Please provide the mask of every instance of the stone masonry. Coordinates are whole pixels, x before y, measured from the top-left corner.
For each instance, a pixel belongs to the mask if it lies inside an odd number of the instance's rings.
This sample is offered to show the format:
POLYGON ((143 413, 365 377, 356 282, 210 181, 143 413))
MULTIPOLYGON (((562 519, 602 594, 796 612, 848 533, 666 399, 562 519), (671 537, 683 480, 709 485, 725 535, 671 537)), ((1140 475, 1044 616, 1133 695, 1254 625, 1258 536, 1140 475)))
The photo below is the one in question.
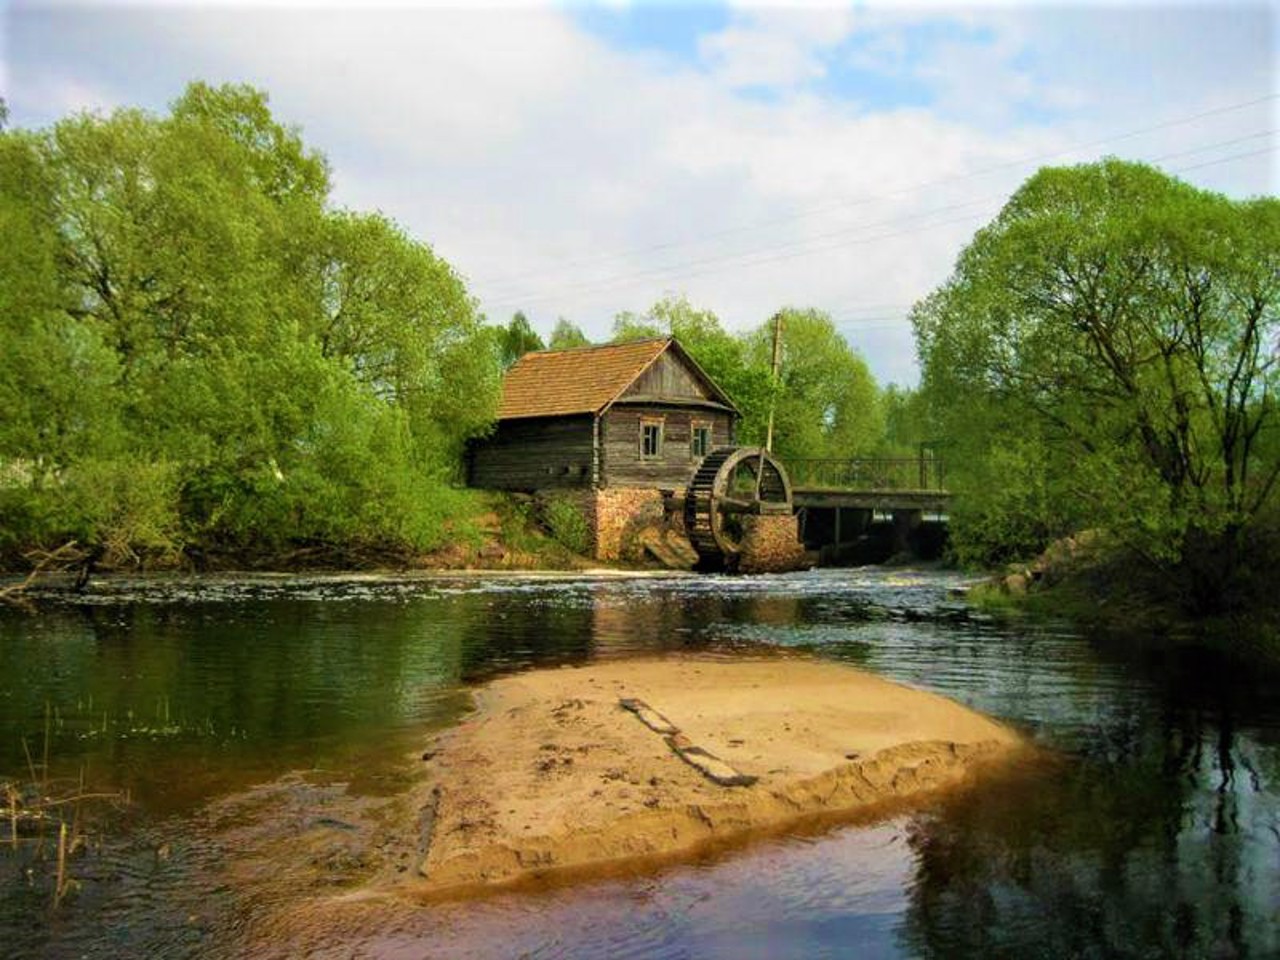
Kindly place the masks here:
POLYGON ((788 515, 763 515, 749 518, 737 570, 744 573, 781 572, 803 569, 808 565, 803 544, 800 542, 797 517, 788 515))
POLYGON ((596 559, 610 561, 637 559, 644 548, 639 539, 641 531, 648 527, 661 525, 664 520, 664 499, 661 491, 653 489, 622 487, 612 487, 598 490, 567 491, 555 494, 556 498, 572 503, 582 515, 592 533, 593 555, 596 559))
MULTIPOLYGON (((558 493, 556 497, 572 502, 581 513, 592 533, 594 558, 605 561, 640 560, 645 551, 644 536, 658 531, 683 540, 683 526, 678 515, 666 516, 662 491, 648 488, 611 487, 603 489, 558 493)), ((737 569, 743 572, 780 572, 805 568, 807 564, 804 548, 799 538, 797 519, 792 515, 767 515, 749 518, 737 569)), ((675 491, 678 500, 684 491, 675 491)))
POLYGON ((639 532, 647 526, 661 524, 664 520, 663 497, 661 491, 655 489, 614 487, 596 490, 594 508, 595 555, 599 560, 635 559, 641 548, 638 540, 639 532))

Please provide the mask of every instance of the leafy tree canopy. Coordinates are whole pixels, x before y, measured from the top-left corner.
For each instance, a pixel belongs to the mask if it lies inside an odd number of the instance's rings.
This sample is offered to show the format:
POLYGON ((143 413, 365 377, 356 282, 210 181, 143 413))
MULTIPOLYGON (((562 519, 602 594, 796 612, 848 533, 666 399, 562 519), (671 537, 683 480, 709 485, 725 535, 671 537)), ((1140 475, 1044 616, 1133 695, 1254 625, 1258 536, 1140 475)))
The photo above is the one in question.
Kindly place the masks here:
POLYGON ((516 311, 507 327, 497 327, 497 338, 502 369, 506 370, 527 353, 542 350, 546 348, 541 338, 532 327, 524 313, 516 311))
POLYGON ((590 345, 590 342, 581 329, 566 319, 562 317, 557 320, 547 344, 547 348, 553 350, 571 349, 590 345))
POLYGON ((617 314, 613 323, 611 343, 619 343, 651 339, 664 336, 667 332, 657 323, 647 318, 640 317, 628 311, 617 314))
POLYGON ((46 130, 0 132, 0 225, 7 239, 0 253, 0 400, 7 412, 0 424, 0 551, 75 538, 108 545, 126 559, 135 546, 176 550, 186 543, 221 544, 356 540, 425 545, 441 534, 437 489, 455 468, 463 441, 487 428, 496 400, 497 373, 472 300, 451 268, 385 218, 330 209, 327 162, 271 114, 265 94, 247 87, 192 84, 163 117, 133 110, 71 116, 46 130))
MULTIPOLYGON (((777 388, 774 437, 776 450, 785 458, 849 458, 874 452, 883 439, 884 421, 875 380, 862 357, 839 334, 829 316, 819 311, 788 308, 779 313, 783 328, 783 346, 780 381, 777 388)), ((748 359, 757 369, 768 370, 771 364, 774 321, 767 321, 750 335, 748 359)))
MULTIPOLYGON (((1271 198, 1237 202, 1192 187, 1143 165, 1111 160, 1072 168, 1044 170, 1029 180, 961 255, 951 280, 915 308, 913 317, 931 412, 957 447, 952 476, 978 522, 1010 516, 1024 497, 1032 497, 1037 524, 1023 535, 1034 541, 1085 525, 1106 527, 1155 562, 1185 571, 1194 604, 1203 609, 1219 605, 1237 569, 1246 532, 1274 496, 1280 464, 1276 457, 1277 342, 1280 335, 1280 203, 1271 198), (995 478, 974 465, 999 461, 1005 473, 995 478)), ((1005 541, 959 521, 954 533, 978 554, 1000 554, 1005 541)))

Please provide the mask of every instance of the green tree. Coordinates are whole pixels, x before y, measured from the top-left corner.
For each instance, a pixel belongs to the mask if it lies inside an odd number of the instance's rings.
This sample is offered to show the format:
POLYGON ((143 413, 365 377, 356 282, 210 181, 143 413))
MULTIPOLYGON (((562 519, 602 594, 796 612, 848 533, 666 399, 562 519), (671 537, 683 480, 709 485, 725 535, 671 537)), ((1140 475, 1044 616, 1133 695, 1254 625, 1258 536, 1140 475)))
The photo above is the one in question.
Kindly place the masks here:
POLYGON ((30 137, 11 133, 0 136, 0 229, 7 241, 0 248, 0 321, 5 349, 0 354, 0 403, 6 414, 0 421, 0 458, 25 457, 33 468, 38 461, 42 470, 57 471, 79 455, 100 447, 114 431, 109 421, 117 401, 110 390, 117 373, 114 358, 93 327, 80 316, 59 272, 60 245, 53 185, 41 161, 37 143, 30 137))
POLYGON ((442 461, 456 459, 465 440, 481 432, 493 418, 496 393, 496 372, 475 304, 452 268, 382 215, 338 214, 327 216, 328 258, 323 270, 324 285, 322 321, 318 333, 322 356, 338 358, 371 393, 406 412, 413 435, 442 461))
POLYGON ((937 441, 936 432, 931 423, 926 398, 917 390, 906 388, 890 383, 880 392, 880 403, 884 418, 884 455, 893 457, 918 456, 922 445, 931 446, 937 441))
POLYGON ((109 545, 118 557, 194 544, 256 548, 310 540, 426 545, 440 535, 464 440, 487 429, 496 403, 498 369, 492 343, 462 282, 448 265, 386 218, 330 210, 327 163, 271 115, 265 94, 250 88, 194 84, 160 117, 135 110, 70 117, 41 132, 0 132, 0 223, 8 240, 0 254, 0 327, 6 347, 0 362, 0 550, 72 538, 109 545))
POLYGON ((611 343, 619 343, 658 338, 664 336, 665 330, 649 318, 641 317, 629 311, 625 311, 616 315, 613 324, 611 343))
POLYGON ((496 331, 502 367, 504 371, 509 368, 526 353, 547 349, 544 342, 533 328, 523 312, 516 311, 507 327, 498 326, 496 331))
MULTIPOLYGON (((945 286, 915 308, 913 316, 929 402, 950 437, 965 438, 971 455, 1000 450, 1025 435, 1037 437, 1038 455, 1010 465, 1009 484, 1042 486, 1064 502, 1057 520, 1063 525, 1087 522, 1110 529, 1152 562, 1184 573, 1191 605, 1199 611, 1217 609, 1226 603, 1250 525, 1274 495, 1280 463, 1264 454, 1276 429, 1277 340, 1280 330, 1280 203, 1270 198, 1237 203, 1179 182, 1147 166, 1111 160, 1073 168, 1043 170, 1022 186, 993 223, 977 233, 945 286)), ((970 497, 1000 497, 1000 492, 959 477, 970 497)))
MULTIPOLYGON (((884 422, 875 381, 864 360, 837 331, 829 316, 819 311, 789 308, 781 311, 784 334, 780 378, 777 388, 774 435, 776 449, 783 458, 849 458, 872 453, 882 444, 884 422)), ((750 337, 749 363, 758 370, 770 370, 774 324, 772 320, 764 322, 750 337)))
POLYGON ((547 348, 551 350, 567 350, 590 345, 590 341, 578 326, 562 317, 557 320, 547 344, 547 348))
POLYGON ((62 533, 84 538, 87 518, 82 498, 66 495, 67 471, 80 460, 114 457, 122 441, 117 361, 95 325, 82 315, 60 272, 61 253, 54 183, 42 161, 37 139, 13 131, 0 133, 0 233, 6 240, 0 247, 0 404, 0 555, 25 547, 42 546, 62 533))

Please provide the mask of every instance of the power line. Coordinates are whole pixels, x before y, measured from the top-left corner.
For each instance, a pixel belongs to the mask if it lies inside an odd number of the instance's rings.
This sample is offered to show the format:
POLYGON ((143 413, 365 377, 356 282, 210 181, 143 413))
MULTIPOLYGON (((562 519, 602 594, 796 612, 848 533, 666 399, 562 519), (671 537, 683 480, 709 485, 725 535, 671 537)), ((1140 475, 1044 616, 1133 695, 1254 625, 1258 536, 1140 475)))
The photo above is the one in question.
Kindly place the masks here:
POLYGON ((1181 173, 1255 156, 1276 152, 1280 147, 1273 146, 1266 148, 1237 154, 1181 168, 1174 172, 1181 173))
MULTIPOLYGON (((583 281, 558 288, 555 292, 540 296, 528 294, 491 301, 489 306, 493 309, 521 306, 573 294, 593 294, 657 277, 673 280, 687 280, 713 271, 716 266, 732 264, 739 268, 747 268, 908 235, 989 215, 984 212, 925 224, 909 229, 863 237, 856 236, 865 229, 924 219, 941 213, 1004 200, 1004 194, 994 194, 921 212, 854 225, 770 248, 735 252, 689 262, 676 267, 654 267, 635 272, 583 281), (854 238, 836 243, 813 246, 821 240, 842 238, 850 235, 854 238), (697 269, 709 266, 712 270, 697 269)), ((1152 158, 1149 162, 1153 163, 1219 148, 1274 134, 1274 129, 1152 158)), ((1175 174, 1274 151, 1275 146, 1171 170, 1175 174)))
MULTIPOLYGON (((628 283, 654 276, 669 276, 679 278, 691 275, 700 275, 707 271, 696 271, 690 274, 689 268, 732 262, 770 252, 768 248, 724 254, 688 262, 677 267, 655 267, 632 273, 588 280, 560 287, 555 293, 539 297, 511 297, 496 301, 493 305, 499 307, 517 305, 530 301, 535 302, 568 293, 596 292, 602 289, 610 289, 620 283, 628 283)), ((905 221, 924 219, 937 214, 985 203, 990 203, 1004 199, 1003 195, 992 195, 987 197, 951 204, 912 214, 863 223, 807 238, 772 248, 772 250, 784 250, 798 246, 808 246, 818 241, 857 234, 865 229, 896 224, 905 221)), ((926 224, 923 229, 959 221, 952 220, 934 224, 926 224)), ((800 251, 799 255, 829 249, 829 247, 800 251)), ((738 265, 753 266, 756 261, 747 260, 738 265)), ((978 215, 970 214, 958 220, 968 220, 978 215)), ((863 242, 855 239, 852 244, 863 242)))
MULTIPOLYGON (((1208 145, 1163 155, 1152 162, 1157 162, 1204 152, 1206 151, 1275 135, 1279 130, 1273 128, 1245 136, 1208 145)), ((1183 168, 1183 170, 1195 168, 1183 168)))
MULTIPOLYGON (((1183 117, 1038 154, 1027 156, 967 173, 898 187, 876 196, 855 198, 749 224, 743 224, 695 237, 566 261, 558 265, 560 269, 586 265, 679 247, 819 215, 834 210, 871 204, 905 193, 936 186, 965 181, 1008 169, 1175 127, 1269 102, 1280 98, 1280 94, 1273 94, 1224 106, 1183 117)), ((543 273, 535 270, 495 279, 492 283, 497 286, 539 276, 543 273)))
MULTIPOLYGON (((879 328, 899 325, 905 320, 909 319, 910 311, 915 305, 911 304, 904 307, 900 315, 892 317, 871 318, 847 317, 842 320, 832 320, 837 327, 850 326, 857 326, 862 329, 879 328), (866 326, 862 325, 866 319, 866 326)), ((1239 153, 1189 166, 1184 166, 1173 172, 1180 173, 1256 156, 1277 152, 1280 147, 1273 146, 1257 150, 1239 153)), ((1214 146, 1221 146, 1231 143, 1247 141, 1277 131, 1269 131, 1214 146)), ((1199 148, 1176 155, 1201 152, 1207 148, 1199 148)), ((838 310, 832 313, 842 312, 838 310)))

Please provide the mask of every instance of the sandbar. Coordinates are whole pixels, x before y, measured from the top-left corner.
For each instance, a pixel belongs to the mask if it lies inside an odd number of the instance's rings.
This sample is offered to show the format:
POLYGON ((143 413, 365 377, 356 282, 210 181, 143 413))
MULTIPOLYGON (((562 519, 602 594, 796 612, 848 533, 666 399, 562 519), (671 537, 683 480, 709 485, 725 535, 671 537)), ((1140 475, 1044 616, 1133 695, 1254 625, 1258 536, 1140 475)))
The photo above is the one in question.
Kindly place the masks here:
POLYGON ((423 756, 427 774, 416 796, 418 871, 410 886, 420 895, 470 894, 532 878, 590 873, 693 856, 702 850, 833 814, 885 816, 968 779, 986 763, 1005 760, 1024 745, 1016 731, 947 699, 850 667, 800 656, 743 657, 677 656, 537 670, 497 679, 476 691, 476 712, 432 742, 423 756))

